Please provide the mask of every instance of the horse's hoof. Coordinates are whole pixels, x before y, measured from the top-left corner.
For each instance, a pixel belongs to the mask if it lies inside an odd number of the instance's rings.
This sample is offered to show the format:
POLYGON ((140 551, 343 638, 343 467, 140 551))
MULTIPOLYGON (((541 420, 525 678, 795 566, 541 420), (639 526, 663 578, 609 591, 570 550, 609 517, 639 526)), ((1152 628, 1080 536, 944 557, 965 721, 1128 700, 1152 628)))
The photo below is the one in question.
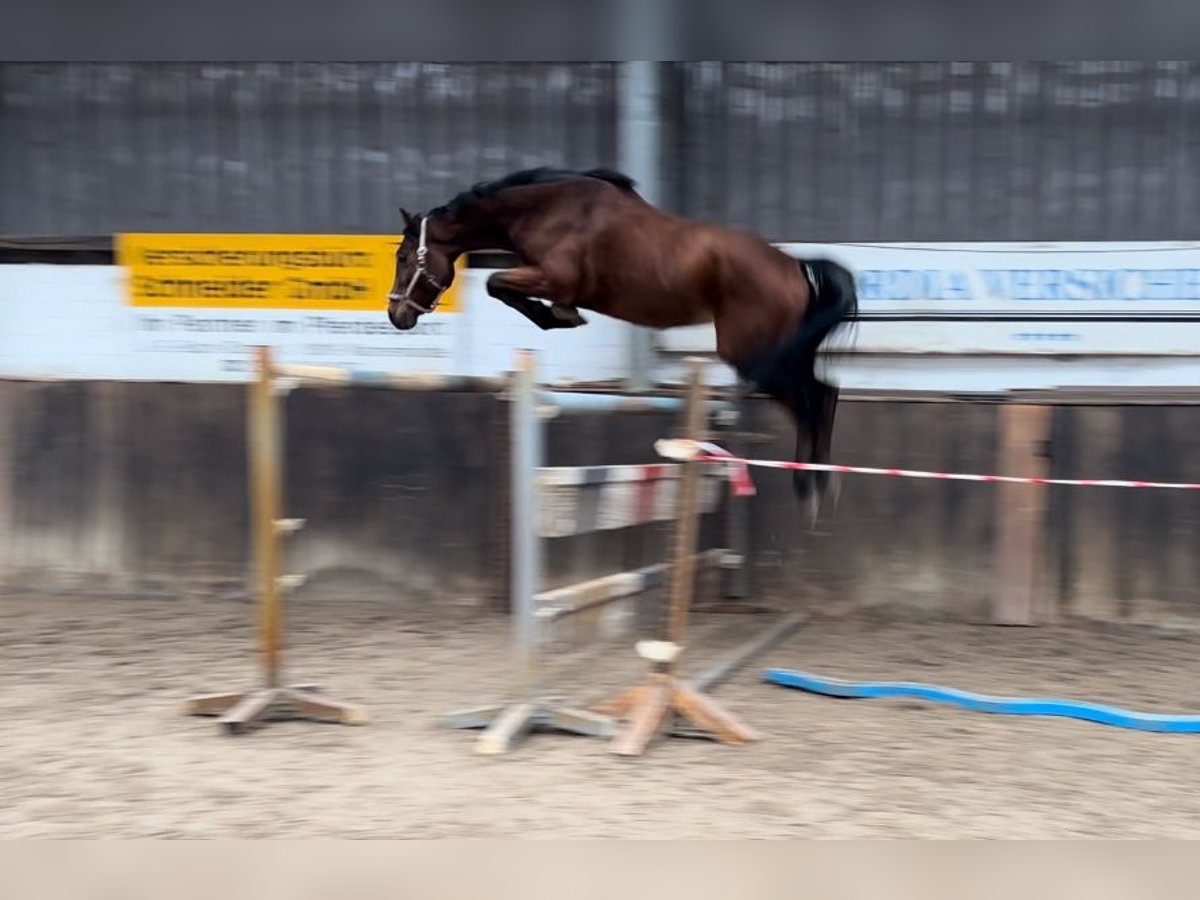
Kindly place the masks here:
POLYGON ((815 529, 819 520, 821 505, 821 493, 816 490, 812 490, 806 499, 808 509, 810 529, 815 529))
POLYGON ((551 312, 558 320, 571 327, 578 327, 587 324, 587 320, 576 309, 559 305, 551 305, 551 312))
POLYGON ((832 472, 828 484, 828 495, 831 510, 835 512, 838 507, 842 490, 842 474, 839 472, 832 472))

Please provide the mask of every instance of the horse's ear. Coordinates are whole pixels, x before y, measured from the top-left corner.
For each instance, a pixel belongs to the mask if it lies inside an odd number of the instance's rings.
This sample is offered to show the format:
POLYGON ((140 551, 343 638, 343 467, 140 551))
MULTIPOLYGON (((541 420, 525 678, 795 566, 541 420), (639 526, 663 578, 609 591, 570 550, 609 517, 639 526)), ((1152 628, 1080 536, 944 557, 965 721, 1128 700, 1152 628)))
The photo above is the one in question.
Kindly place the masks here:
POLYGON ((404 208, 402 206, 399 210, 403 218, 406 231, 413 225, 414 219, 413 215, 404 208))

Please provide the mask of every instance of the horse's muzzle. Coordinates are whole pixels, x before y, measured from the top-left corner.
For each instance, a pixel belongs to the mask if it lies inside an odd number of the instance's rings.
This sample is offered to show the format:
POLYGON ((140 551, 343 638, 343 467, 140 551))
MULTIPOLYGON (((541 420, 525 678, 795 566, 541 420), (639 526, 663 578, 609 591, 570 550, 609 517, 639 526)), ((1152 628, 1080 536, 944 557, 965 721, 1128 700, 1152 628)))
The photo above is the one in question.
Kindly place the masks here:
POLYGON ((397 299, 394 295, 389 295, 388 319, 397 330, 405 331, 410 330, 416 325, 418 317, 413 309, 403 303, 403 297, 397 299))

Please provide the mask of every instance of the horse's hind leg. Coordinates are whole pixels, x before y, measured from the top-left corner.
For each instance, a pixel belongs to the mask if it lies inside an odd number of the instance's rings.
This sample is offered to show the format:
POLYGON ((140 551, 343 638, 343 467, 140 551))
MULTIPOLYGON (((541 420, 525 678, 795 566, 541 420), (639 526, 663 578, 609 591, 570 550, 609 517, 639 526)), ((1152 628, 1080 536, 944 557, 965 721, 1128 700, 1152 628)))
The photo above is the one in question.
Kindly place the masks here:
MULTIPOLYGON (((834 421, 838 402, 839 390, 813 378, 800 386, 792 401, 792 410, 796 426, 795 461, 827 465, 830 461, 834 421)), ((822 470, 795 470, 793 474, 793 489, 799 500, 806 506, 814 524, 822 507, 827 502, 835 509, 840 496, 841 480, 839 474, 822 470)))
POLYGON ((552 293, 541 271, 535 267, 521 267, 495 273, 487 280, 487 289, 489 294, 517 311, 543 330, 579 327, 587 322, 575 309, 555 304, 549 306, 531 297, 552 293))
MULTIPOLYGON (((808 426, 797 428, 796 460, 824 465, 830 464, 834 423, 839 395, 838 388, 813 380, 807 391, 807 398, 808 426)), ((808 504, 814 523, 822 508, 828 503, 831 509, 836 509, 841 490, 841 473, 821 471, 793 472, 794 476, 809 476, 794 478, 794 488, 800 499, 808 504)))
MULTIPOLYGON (((834 424, 839 396, 839 388, 830 385, 822 384, 819 413, 819 424, 814 441, 813 461, 818 463, 827 464, 831 462, 831 453, 834 424)), ((818 482, 823 499, 827 499, 835 510, 840 499, 842 476, 838 472, 824 472, 825 477, 818 482)))

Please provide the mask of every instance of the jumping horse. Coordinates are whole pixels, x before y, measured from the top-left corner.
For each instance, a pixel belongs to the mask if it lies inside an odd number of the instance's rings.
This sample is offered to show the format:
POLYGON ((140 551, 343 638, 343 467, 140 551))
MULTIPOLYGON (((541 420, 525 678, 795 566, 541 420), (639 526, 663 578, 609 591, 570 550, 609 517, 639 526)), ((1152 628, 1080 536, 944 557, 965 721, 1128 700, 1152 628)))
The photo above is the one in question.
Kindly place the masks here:
MULTIPOLYGON (((388 297, 388 317, 397 330, 410 330, 422 315, 433 312, 455 276, 455 261, 464 252, 497 249, 515 253, 521 265, 491 274, 486 291, 544 330, 586 325, 583 309, 646 327, 662 329, 712 322, 715 327, 718 356, 744 379, 787 409, 796 425, 795 460, 828 463, 838 391, 816 377, 816 352, 827 336, 857 316, 857 295, 853 276, 846 268, 828 259, 797 260, 754 235, 673 215, 643 200, 630 177, 603 168, 580 172, 544 168, 519 171, 494 181, 480 183, 437 208, 416 216, 403 209, 404 234, 397 250, 394 283, 388 297)), ((795 471, 793 483, 797 495, 811 503, 814 515, 831 484, 828 473, 795 471)))

